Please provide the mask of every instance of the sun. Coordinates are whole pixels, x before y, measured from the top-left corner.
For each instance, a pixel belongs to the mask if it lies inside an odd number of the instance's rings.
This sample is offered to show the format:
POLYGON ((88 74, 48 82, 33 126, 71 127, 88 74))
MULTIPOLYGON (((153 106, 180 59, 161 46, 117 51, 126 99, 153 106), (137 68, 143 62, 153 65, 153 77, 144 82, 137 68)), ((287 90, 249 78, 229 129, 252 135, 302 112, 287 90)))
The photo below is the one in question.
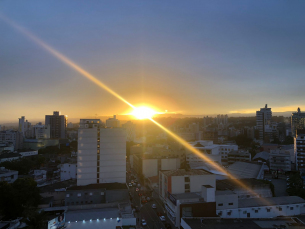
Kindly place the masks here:
POLYGON ((134 109, 131 113, 131 115, 135 116, 138 119, 148 119, 152 118, 155 114, 157 114, 159 113, 148 107, 142 106, 141 106, 142 107, 138 107, 134 108, 134 109))

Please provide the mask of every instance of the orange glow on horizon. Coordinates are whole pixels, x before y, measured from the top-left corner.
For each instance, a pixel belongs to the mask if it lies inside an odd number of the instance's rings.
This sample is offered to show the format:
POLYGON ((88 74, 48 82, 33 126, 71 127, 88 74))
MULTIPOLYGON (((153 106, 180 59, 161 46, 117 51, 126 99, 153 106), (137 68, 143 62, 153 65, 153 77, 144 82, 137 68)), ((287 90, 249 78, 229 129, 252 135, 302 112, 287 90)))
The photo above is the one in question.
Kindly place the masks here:
POLYGON ((257 196, 259 195, 232 175, 230 174, 223 168, 196 149, 183 139, 163 126, 159 123, 152 119, 153 115, 158 113, 151 108, 147 107, 136 107, 130 103, 121 96, 99 80, 68 58, 54 49, 38 38, 25 29, 21 27, 7 18, 0 14, 0 18, 1 18, 13 27, 28 37, 40 46, 67 65, 95 84, 111 94, 126 104, 133 109, 134 115, 142 118, 147 118, 168 134, 187 149, 198 156, 211 165, 217 170, 228 175, 235 183, 244 188, 253 194, 257 196))

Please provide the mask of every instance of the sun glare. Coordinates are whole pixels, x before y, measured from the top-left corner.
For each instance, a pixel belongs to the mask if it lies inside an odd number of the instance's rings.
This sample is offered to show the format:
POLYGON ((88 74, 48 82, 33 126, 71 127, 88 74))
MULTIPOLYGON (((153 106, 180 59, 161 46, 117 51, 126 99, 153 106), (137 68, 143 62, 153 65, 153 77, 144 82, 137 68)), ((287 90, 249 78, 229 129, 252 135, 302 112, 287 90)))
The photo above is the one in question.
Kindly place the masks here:
POLYGON ((143 107, 138 107, 134 108, 134 110, 130 113, 138 119, 151 119, 154 115, 158 113, 159 112, 157 112, 152 109, 148 107, 142 106, 143 107))

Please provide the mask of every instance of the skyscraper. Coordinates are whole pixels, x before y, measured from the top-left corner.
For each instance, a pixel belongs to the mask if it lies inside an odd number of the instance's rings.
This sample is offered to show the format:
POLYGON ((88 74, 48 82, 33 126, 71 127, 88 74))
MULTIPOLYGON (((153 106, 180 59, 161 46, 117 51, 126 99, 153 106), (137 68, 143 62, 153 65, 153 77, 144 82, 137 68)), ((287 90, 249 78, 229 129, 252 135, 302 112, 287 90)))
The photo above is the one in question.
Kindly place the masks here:
POLYGON ((264 140, 265 139, 265 135, 266 129, 270 127, 272 118, 272 113, 271 108, 268 108, 266 103, 265 107, 260 109, 260 111, 256 111, 256 124, 257 128, 259 131, 259 138, 260 140, 264 140))
POLYGON ((115 117, 107 119, 106 122, 106 127, 110 128, 111 127, 120 127, 120 122, 117 118, 116 120, 116 115, 113 116, 115 117))
POLYGON ((305 113, 302 113, 299 107, 297 110, 297 112, 293 113, 292 112, 291 119, 291 127, 292 135, 295 136, 296 136, 296 130, 299 129, 299 130, 301 129, 305 129, 305 113))
POLYGON ((78 134, 77 172, 77 186, 100 183, 126 183, 126 131, 122 128, 104 128, 100 120, 98 119, 81 119, 78 134))
POLYGON ((65 134, 67 122, 67 116, 65 115, 60 115, 60 113, 59 111, 55 111, 54 110, 53 115, 46 115, 45 118, 45 126, 50 125, 50 138, 65 138, 65 134))

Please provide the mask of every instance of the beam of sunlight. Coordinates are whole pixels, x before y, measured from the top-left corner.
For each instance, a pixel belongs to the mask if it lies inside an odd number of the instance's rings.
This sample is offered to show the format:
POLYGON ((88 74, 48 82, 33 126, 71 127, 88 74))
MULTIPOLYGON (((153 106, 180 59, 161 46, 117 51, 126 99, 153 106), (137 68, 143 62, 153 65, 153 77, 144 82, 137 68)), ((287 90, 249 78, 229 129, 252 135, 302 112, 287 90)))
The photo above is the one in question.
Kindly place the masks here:
POLYGON ((122 101, 129 106, 133 108, 136 108, 121 96, 110 88, 95 77, 91 74, 82 68, 67 57, 62 54, 47 44, 24 28, 18 25, 17 24, 6 17, 0 14, 0 17, 10 25, 29 38, 37 44, 44 48, 46 50, 58 59, 60 60, 85 77, 114 96, 122 101))
MULTIPOLYGON (((84 77, 91 81, 117 98, 122 101, 129 106, 134 109, 136 109, 136 107, 130 103, 121 96, 99 80, 91 74, 82 68, 67 57, 62 54, 53 48, 31 33, 24 28, 18 25, 3 15, 0 14, 0 18, 2 19, 14 28, 29 38, 37 44, 42 47, 47 51, 67 65, 79 73, 84 77)), ((226 170, 210 159, 177 135, 169 130, 165 127, 156 121, 151 118, 147 118, 168 134, 187 149, 193 153, 200 157, 207 162, 217 170, 228 175, 236 184, 244 188, 253 194, 253 195, 258 196, 258 194, 235 177, 230 174, 226 170)), ((265 200, 267 203, 269 201, 265 200)))

